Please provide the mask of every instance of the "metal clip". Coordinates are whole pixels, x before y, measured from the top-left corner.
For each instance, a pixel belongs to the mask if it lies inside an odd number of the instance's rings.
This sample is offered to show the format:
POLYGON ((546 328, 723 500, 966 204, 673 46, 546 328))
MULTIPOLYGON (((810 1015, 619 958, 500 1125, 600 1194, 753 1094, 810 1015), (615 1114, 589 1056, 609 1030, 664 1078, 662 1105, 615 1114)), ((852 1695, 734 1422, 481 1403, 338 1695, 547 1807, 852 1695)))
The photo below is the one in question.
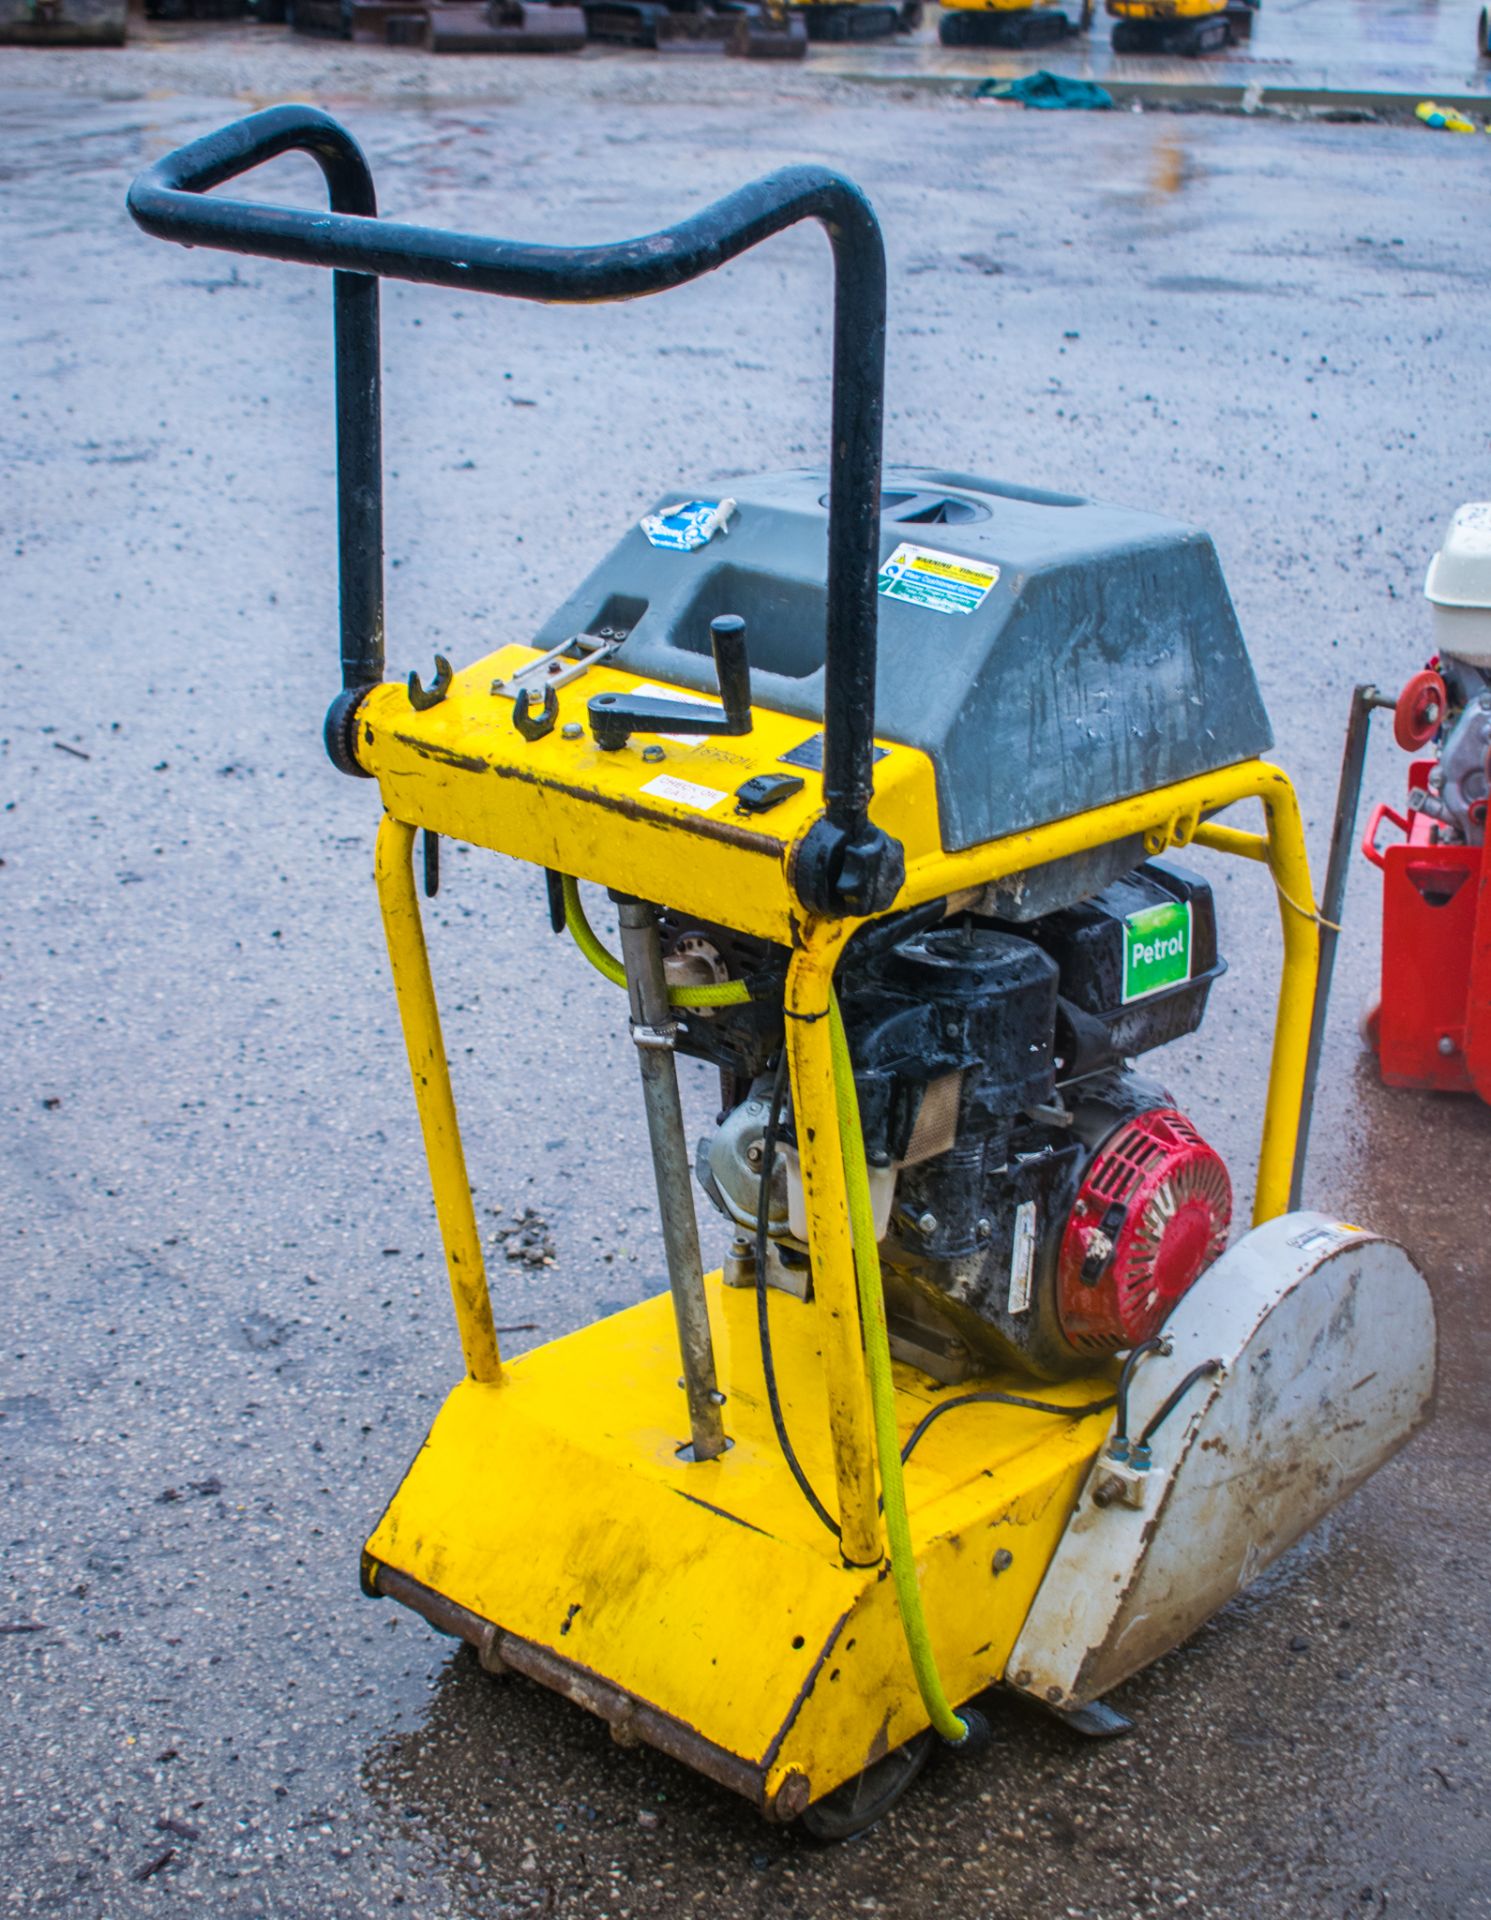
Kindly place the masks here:
POLYGON ((411 705, 418 711, 425 711, 441 703, 446 697, 452 684, 453 672, 449 659, 437 653, 435 657, 436 674, 432 687, 424 689, 417 672, 411 671, 408 677, 408 694, 411 705))
POLYGON ((632 1021, 630 1031, 634 1044, 642 1049, 673 1050, 676 1041, 677 1023, 658 1026, 632 1021))
POLYGON ((536 713, 531 705, 531 690, 525 686, 518 694, 513 711, 513 724, 526 740, 536 741, 552 731, 557 721, 559 706, 554 685, 544 685, 541 703, 536 713))

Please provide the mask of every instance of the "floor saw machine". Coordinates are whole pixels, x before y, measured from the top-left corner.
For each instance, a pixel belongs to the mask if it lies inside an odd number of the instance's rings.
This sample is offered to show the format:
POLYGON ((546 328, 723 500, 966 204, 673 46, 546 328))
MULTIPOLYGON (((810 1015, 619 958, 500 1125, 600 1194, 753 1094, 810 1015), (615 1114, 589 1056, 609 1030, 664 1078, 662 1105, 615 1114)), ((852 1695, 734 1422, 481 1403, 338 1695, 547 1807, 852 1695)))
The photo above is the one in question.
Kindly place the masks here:
POLYGON ((379 220, 369 168, 351 136, 318 110, 288 105, 252 115, 159 160, 132 187, 132 216, 156 237, 333 269, 343 685, 324 722, 335 766, 378 783, 376 879, 465 1366, 363 1553, 363 1584, 472 1643, 486 1669, 523 1673, 745 1796, 769 1818, 843 1837, 891 1806, 940 1742, 969 1752, 987 1730, 971 1700, 999 1683, 1090 1733, 1124 1725, 1103 1696, 1181 1641, 1391 1455, 1428 1415, 1435 1367, 1432 1301, 1408 1255, 1368 1228, 1297 1208, 1320 934, 1295 791, 1267 752, 1269 724, 1210 539, 1158 516, 948 470, 881 469, 886 265, 875 215, 851 182, 813 165, 776 171, 657 234, 577 249, 486 239, 379 220), (651 296, 696 278, 804 219, 825 230, 833 260, 832 434, 828 466, 669 490, 534 636, 404 685, 384 680, 378 277, 559 304, 651 296), (658 1193, 666 1290, 513 1360, 500 1359, 418 904, 414 849, 449 836, 541 868, 556 929, 628 997, 658 1193), (1177 851, 1260 861, 1276 883, 1284 950, 1251 1227, 1235 1224, 1228 1169, 1154 1071, 1155 1050, 1197 1028, 1225 962, 1212 890, 1177 851), (329 213, 243 202, 208 190, 292 150, 321 165, 329 213), (692 1152, 679 1108, 678 1054, 719 1069, 718 1121, 692 1152), (696 1189, 732 1230, 723 1270, 702 1273, 696 1189), (579 883, 608 888, 617 931, 595 930, 579 883), (1252 827, 1218 818, 1252 802, 1252 827))

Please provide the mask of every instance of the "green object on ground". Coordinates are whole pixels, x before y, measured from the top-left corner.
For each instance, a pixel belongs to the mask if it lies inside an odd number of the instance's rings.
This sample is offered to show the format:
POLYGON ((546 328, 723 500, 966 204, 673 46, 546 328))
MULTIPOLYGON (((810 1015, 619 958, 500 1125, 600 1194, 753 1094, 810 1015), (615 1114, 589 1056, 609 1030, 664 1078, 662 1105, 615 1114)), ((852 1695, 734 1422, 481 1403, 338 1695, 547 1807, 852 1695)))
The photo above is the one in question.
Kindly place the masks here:
POLYGON ((1105 110, 1114 107, 1113 97, 1103 88, 1093 83, 1043 70, 1008 80, 986 80, 978 87, 975 97, 996 99, 1042 110, 1105 110))

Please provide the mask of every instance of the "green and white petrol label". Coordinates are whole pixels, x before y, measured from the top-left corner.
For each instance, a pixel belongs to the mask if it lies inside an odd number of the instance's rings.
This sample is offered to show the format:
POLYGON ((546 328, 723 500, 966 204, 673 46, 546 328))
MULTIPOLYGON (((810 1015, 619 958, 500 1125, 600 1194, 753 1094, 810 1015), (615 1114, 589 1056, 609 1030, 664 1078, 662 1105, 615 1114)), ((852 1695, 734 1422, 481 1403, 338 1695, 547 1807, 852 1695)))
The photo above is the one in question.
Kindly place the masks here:
POLYGON ((881 596, 913 603, 944 614, 970 614, 976 611, 999 579, 999 566, 902 543, 882 565, 878 578, 878 589, 881 596))
POLYGON ((1188 981, 1191 975, 1192 918, 1190 901, 1173 901, 1136 912, 1126 918, 1124 925, 1124 971, 1122 999, 1126 1003, 1188 981))

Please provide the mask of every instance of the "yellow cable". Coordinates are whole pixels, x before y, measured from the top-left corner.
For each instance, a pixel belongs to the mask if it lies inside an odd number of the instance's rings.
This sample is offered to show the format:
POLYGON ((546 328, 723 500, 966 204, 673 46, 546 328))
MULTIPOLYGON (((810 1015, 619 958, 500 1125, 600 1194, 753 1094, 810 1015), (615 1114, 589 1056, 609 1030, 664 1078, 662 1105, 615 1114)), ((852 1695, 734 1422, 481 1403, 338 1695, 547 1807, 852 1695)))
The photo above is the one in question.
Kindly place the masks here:
MULTIPOLYGON (((566 927, 583 955, 604 976, 614 984, 624 987, 627 983, 623 964, 605 948, 591 926, 584 912, 577 881, 571 876, 562 874, 561 879, 566 927)), ((728 981, 691 987, 673 987, 669 989, 669 1003, 682 1008, 713 1007, 746 1003, 751 997, 743 981, 728 981)))
POLYGON ((837 998, 831 988, 829 1007, 831 1052, 874 1425, 893 1582, 911 1664, 926 1712, 936 1733, 956 1746, 969 1738, 969 1724, 952 1709, 941 1682, 923 1608, 907 1510, 887 1324, 861 1122, 848 1045, 837 998))

